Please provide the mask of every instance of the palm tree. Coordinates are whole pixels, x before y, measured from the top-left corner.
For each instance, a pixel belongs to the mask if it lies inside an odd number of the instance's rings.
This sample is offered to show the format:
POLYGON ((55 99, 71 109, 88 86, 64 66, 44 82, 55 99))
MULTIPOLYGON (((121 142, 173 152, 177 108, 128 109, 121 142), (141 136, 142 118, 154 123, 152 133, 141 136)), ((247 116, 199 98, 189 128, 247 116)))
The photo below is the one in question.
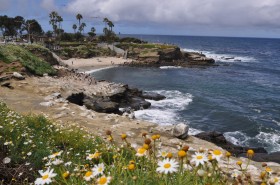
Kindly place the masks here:
POLYGON ((91 29, 91 32, 95 33, 96 30, 93 26, 91 29))
POLYGON ((79 31, 82 32, 82 30, 84 34, 84 28, 86 27, 86 23, 82 23, 79 28, 79 31))
POLYGON ((59 16, 57 12, 53 11, 49 14, 50 22, 49 20, 49 24, 51 24, 53 28, 53 32, 56 33, 57 31, 57 19, 58 21, 57 17, 59 16))
POLYGON ((72 27, 74 31, 74 33, 76 33, 77 25, 75 24, 74 23, 72 27))
POLYGON ((81 19, 83 19, 83 16, 81 14, 77 14, 76 17, 76 18, 79 22, 79 28, 81 25, 80 23, 81 19))
POLYGON ((61 22, 63 22, 63 18, 61 16, 57 15, 58 29, 59 32, 58 33, 59 36, 62 29, 61 22))
POLYGON ((107 23, 109 27, 111 32, 112 32, 112 27, 114 27, 114 25, 112 21, 108 21, 107 23))
POLYGON ((104 18, 103 21, 105 24, 105 26, 106 28, 109 21, 109 19, 108 18, 104 18))
POLYGON ((105 27, 103 30, 104 35, 107 36, 109 32, 108 28, 105 27))

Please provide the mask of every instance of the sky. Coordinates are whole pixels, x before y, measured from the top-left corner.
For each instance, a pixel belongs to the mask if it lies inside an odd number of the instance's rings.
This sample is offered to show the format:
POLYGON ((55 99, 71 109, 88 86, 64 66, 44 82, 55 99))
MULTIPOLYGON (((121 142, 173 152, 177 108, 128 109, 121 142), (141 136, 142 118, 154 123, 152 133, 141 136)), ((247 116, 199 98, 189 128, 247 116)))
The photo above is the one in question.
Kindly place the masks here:
POLYGON ((81 21, 87 24, 85 31, 88 32, 93 25, 100 34, 104 26, 103 20, 104 16, 113 21, 115 25, 114 30, 116 33, 129 34, 144 34, 167 35, 183 35, 206 36, 254 37, 280 38, 280 0, 0 0, 0 15, 16 16, 20 15, 27 19, 37 19, 45 31, 51 30, 48 14, 52 11, 56 11, 64 18, 63 27, 67 32, 72 32, 72 25, 77 23, 75 17, 78 12, 85 18, 81 21))

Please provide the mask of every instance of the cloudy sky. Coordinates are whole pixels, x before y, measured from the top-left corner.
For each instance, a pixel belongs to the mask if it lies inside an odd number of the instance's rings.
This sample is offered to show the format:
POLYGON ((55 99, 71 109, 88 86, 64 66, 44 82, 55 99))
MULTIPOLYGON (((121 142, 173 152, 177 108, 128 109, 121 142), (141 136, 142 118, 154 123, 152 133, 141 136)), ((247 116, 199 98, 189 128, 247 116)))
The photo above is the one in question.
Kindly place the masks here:
POLYGON ((48 14, 54 10, 59 12, 64 19, 63 26, 65 30, 71 31, 72 25, 77 22, 74 15, 81 13, 87 26, 87 32, 93 26, 97 28, 97 32, 101 32, 103 27, 102 18, 107 17, 115 23, 115 31, 127 34, 153 34, 176 35, 225 36, 260 37, 273 37, 280 38, 280 0, 0 0, 0 14, 12 16, 21 15, 28 19, 35 18, 41 23, 45 31, 52 29, 48 23, 48 14))

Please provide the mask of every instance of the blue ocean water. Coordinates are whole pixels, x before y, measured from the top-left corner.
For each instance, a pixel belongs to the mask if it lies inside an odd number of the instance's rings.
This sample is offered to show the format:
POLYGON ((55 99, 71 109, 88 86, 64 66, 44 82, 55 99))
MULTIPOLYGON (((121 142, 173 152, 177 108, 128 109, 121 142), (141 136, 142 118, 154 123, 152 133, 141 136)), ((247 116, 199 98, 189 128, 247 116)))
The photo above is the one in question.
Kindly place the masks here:
POLYGON ((264 147, 270 152, 280 151, 280 39, 240 38, 208 37, 174 36, 132 35, 135 37, 151 42, 156 42, 179 45, 181 49, 189 51, 199 51, 216 60, 218 67, 198 68, 173 68, 169 67, 157 68, 142 68, 124 67, 112 68, 96 72, 92 75, 99 79, 103 79, 116 82, 125 83, 143 90, 157 92, 167 96, 167 99, 160 101, 151 101, 152 105, 150 109, 135 112, 137 118, 154 122, 161 124, 172 124, 180 122, 185 122, 189 124, 193 134, 203 131, 211 131, 216 130, 224 133, 229 140, 236 144, 253 147, 264 147), (225 60, 234 56, 234 59, 225 60))

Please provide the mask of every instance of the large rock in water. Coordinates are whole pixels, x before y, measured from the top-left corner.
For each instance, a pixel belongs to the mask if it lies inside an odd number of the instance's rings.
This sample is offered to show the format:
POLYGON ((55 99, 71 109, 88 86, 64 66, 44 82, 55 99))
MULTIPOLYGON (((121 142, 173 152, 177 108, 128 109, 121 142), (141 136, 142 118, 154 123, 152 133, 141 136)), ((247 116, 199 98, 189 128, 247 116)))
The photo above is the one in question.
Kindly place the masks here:
POLYGON ((183 123, 178 123, 180 124, 174 125, 174 127, 172 129, 171 134, 175 137, 179 138, 180 139, 184 139, 188 137, 189 126, 188 125, 183 123))
POLYGON ((226 140, 226 139, 222 133, 214 131, 209 131, 211 132, 203 132, 196 135, 194 136, 196 137, 213 143, 219 146, 237 156, 238 156, 241 154, 246 153, 248 149, 252 149, 256 152, 254 153, 267 153, 267 152, 263 147, 253 148, 238 146, 226 140))
POLYGON ((157 101, 165 99, 166 97, 157 93, 151 92, 143 92, 141 96, 142 98, 146 99, 153 100, 157 101))
POLYGON ((136 110, 145 109, 149 108, 151 105, 151 103, 146 101, 144 101, 146 100, 140 97, 132 97, 129 101, 129 105, 132 109, 136 110))

